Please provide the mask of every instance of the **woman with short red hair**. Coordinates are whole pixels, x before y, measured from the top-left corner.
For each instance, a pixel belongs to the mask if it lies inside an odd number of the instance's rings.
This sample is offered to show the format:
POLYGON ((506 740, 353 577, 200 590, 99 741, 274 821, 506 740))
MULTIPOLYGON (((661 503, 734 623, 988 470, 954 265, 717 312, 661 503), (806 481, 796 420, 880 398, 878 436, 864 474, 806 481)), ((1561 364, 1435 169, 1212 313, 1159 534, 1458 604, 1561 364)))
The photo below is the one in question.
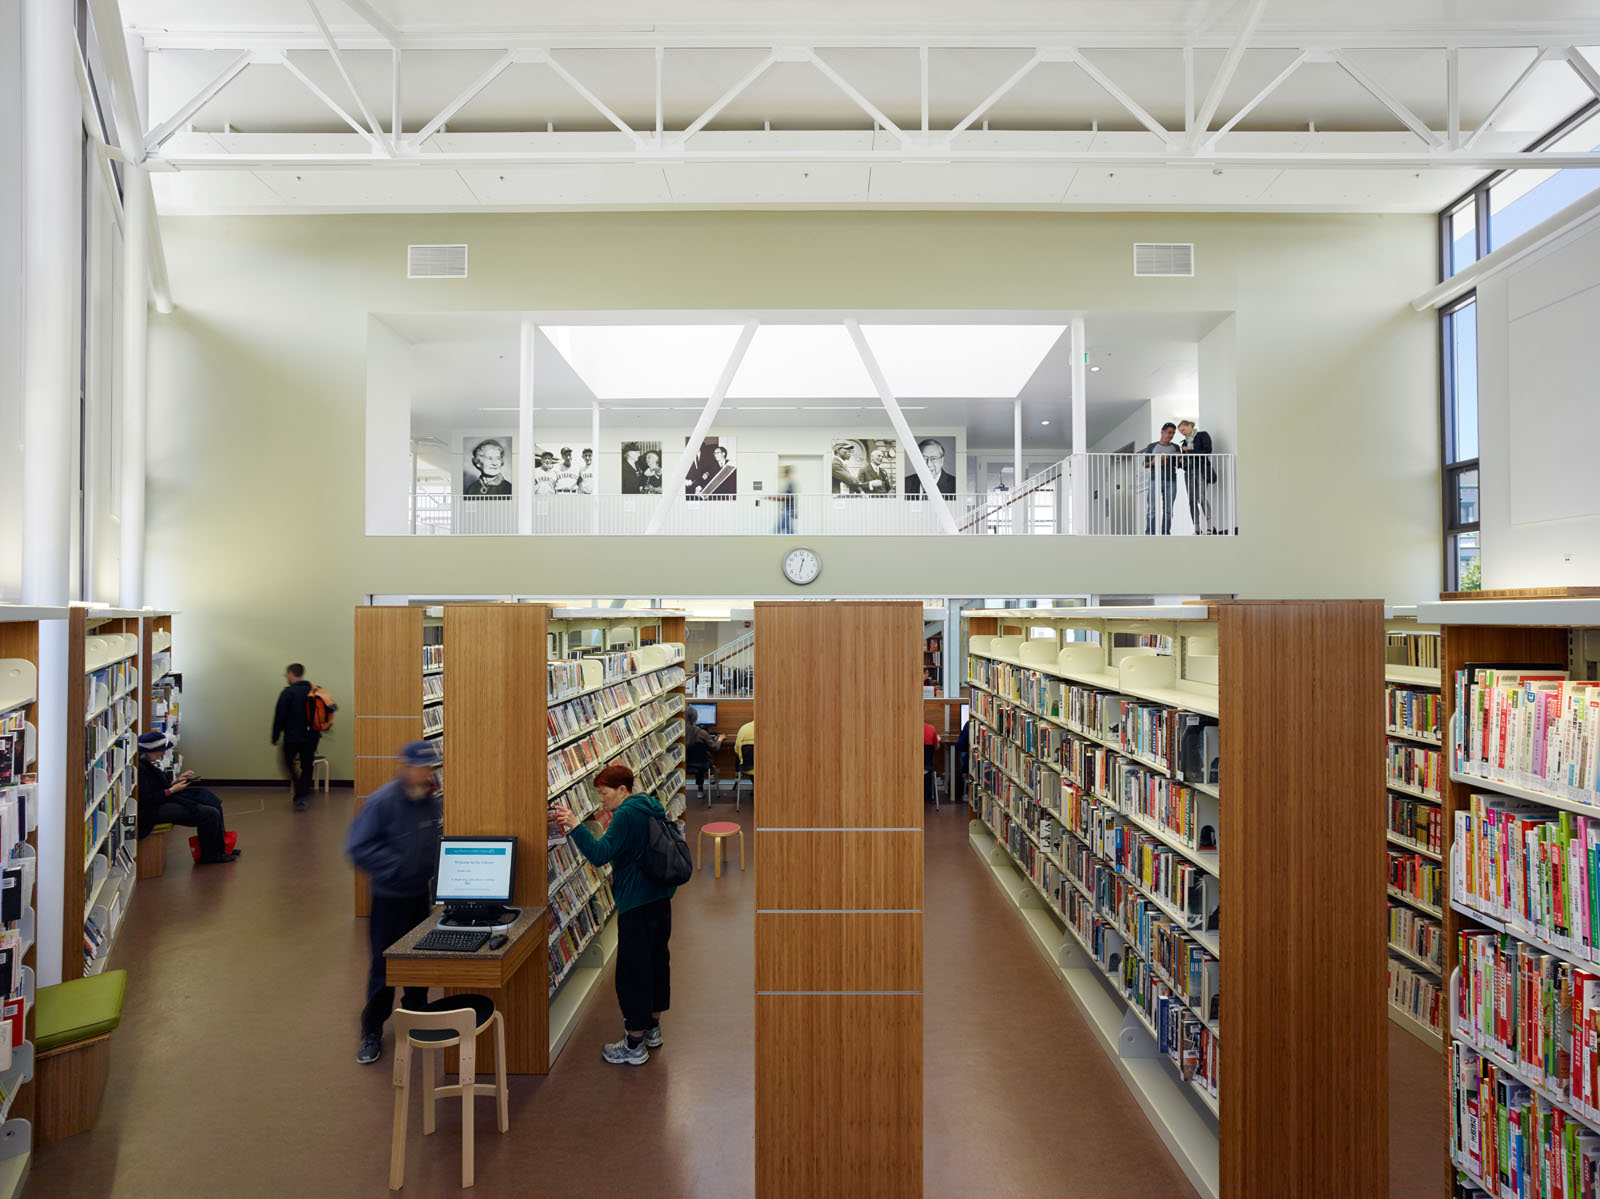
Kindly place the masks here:
POLYGON ((648 1049, 661 1047, 663 1042, 659 1019, 670 1001, 669 944, 671 932, 671 899, 676 889, 655 884, 643 873, 642 859, 649 841, 652 815, 665 819, 665 813, 654 795, 633 793, 634 773, 626 764, 614 763, 599 770, 593 781, 602 806, 612 816, 604 835, 598 838, 581 824, 567 803, 558 803, 551 810, 583 857, 595 866, 613 865, 612 889, 617 908, 618 938, 615 984, 625 1026, 624 1039, 603 1045, 603 1058, 612 1064, 644 1065, 649 1059, 648 1049))

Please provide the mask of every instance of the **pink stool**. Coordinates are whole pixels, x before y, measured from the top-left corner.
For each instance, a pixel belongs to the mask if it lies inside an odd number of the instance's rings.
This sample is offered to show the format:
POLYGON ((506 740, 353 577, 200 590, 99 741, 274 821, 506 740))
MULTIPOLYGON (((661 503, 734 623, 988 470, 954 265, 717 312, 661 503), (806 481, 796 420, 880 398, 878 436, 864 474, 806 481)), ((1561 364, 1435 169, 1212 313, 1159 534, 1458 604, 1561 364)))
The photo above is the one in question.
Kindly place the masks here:
POLYGON ((739 838, 740 860, 741 872, 745 869, 742 827, 735 822, 713 822, 702 825, 697 838, 697 869, 703 868, 703 838, 707 835, 712 835, 714 842, 714 877, 720 878, 724 856, 724 839, 735 835, 739 838))

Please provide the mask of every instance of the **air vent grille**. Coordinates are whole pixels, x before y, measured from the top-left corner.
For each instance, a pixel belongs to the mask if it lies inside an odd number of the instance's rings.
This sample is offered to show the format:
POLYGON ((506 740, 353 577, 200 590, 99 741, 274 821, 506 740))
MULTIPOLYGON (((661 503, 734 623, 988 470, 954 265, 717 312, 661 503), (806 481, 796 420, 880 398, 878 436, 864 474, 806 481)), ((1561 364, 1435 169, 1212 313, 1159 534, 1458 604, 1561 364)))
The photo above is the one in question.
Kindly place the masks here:
POLYGON ((1134 248, 1134 276, 1177 276, 1186 277, 1194 275, 1194 247, 1192 243, 1135 243, 1134 248))
POLYGON ((407 277, 412 279, 425 278, 466 278, 468 273, 467 264, 468 247, 464 244, 451 245, 409 245, 407 253, 407 277))

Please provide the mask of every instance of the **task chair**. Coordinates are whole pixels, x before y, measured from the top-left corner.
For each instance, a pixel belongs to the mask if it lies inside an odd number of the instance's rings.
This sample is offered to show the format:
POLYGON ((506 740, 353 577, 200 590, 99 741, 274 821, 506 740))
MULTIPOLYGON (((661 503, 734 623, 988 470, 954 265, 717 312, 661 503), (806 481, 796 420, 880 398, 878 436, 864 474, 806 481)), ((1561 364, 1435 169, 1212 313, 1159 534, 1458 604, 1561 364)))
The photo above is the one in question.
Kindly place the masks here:
POLYGON ((741 787, 748 782, 752 803, 754 795, 754 745, 747 745, 741 748, 734 783, 734 794, 735 812, 739 811, 741 787))

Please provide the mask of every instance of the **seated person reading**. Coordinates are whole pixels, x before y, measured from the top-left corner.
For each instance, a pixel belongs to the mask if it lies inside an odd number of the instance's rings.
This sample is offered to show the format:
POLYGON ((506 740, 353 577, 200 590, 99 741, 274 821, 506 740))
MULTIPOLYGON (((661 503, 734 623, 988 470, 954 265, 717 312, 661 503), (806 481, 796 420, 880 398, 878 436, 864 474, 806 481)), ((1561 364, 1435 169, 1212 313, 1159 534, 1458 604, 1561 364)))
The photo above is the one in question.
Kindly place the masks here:
POLYGON ((148 836, 156 824, 165 823, 194 827, 197 832, 200 853, 196 864, 214 864, 230 862, 239 856, 239 850, 226 851, 224 817, 220 799, 210 790, 193 785, 196 775, 192 770, 175 777, 161 765, 161 760, 173 743, 163 732, 149 731, 138 737, 138 837, 148 836))

